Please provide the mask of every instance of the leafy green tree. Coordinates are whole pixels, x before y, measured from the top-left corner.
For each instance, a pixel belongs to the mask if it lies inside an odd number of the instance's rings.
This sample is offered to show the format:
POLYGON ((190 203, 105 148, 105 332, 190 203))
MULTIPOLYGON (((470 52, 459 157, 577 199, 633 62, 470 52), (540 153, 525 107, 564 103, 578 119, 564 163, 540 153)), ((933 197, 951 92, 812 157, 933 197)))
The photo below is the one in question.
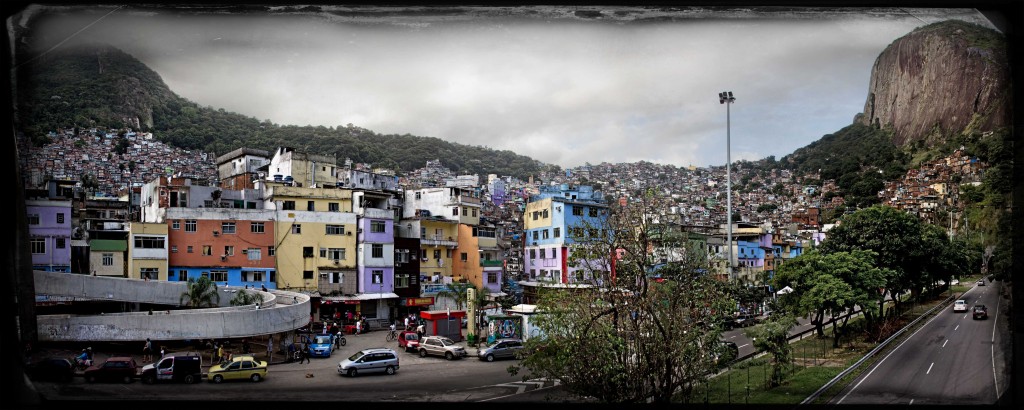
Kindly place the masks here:
POLYGON ((243 306, 255 304, 264 302, 262 294, 255 290, 242 289, 236 292, 234 297, 228 302, 233 306, 243 306))
POLYGON ((454 302, 458 310, 464 309, 467 303, 467 294, 466 290, 474 286, 469 283, 454 282, 452 283, 448 283, 443 290, 437 292, 436 298, 447 298, 454 302))
MULTIPOLYGON (((898 296, 905 291, 914 289, 916 285, 928 281, 921 277, 922 271, 918 265, 921 261, 920 252, 922 233, 922 223, 918 218, 904 211, 882 205, 859 210, 840 219, 840 223, 828 232, 820 247, 821 252, 826 254, 838 252, 861 250, 875 251, 874 266, 889 269, 894 273, 887 275, 883 290, 890 295, 895 307, 898 311, 902 302, 898 296)), ((878 317, 885 317, 885 303, 881 299, 878 304, 878 317)))
POLYGON ((772 357, 771 364, 772 371, 768 383, 768 388, 778 387, 785 378, 788 370, 791 366, 793 358, 791 345, 788 338, 788 331, 798 323, 792 315, 780 315, 760 325, 750 328, 744 332, 747 337, 751 339, 754 346, 757 350, 766 352, 772 357))
MULTIPOLYGON (((834 318, 858 307, 862 308, 867 326, 871 327, 878 320, 868 307, 884 300, 881 290, 888 278, 895 274, 891 270, 874 267, 875 253, 871 251, 855 250, 851 252, 838 252, 827 254, 812 249, 806 253, 780 266, 774 280, 777 287, 790 287, 794 291, 779 298, 779 302, 785 311, 801 316, 813 317, 818 337, 824 336, 824 324, 829 316, 834 318)), ((834 348, 839 346, 840 337, 844 332, 850 317, 846 316, 839 322, 833 320, 834 348)))
POLYGON ((541 313, 530 319, 544 336, 530 338, 526 343, 527 356, 509 371, 514 374, 524 368, 529 370, 530 376, 558 378, 568 391, 611 403, 686 402, 696 393, 692 390, 714 370, 721 331, 711 320, 717 314, 730 311, 735 305, 724 286, 711 273, 711 259, 699 239, 656 216, 668 208, 668 200, 649 194, 631 200, 626 206, 611 205, 607 219, 579 225, 586 232, 592 227, 612 234, 587 236, 573 245, 569 264, 577 269, 572 276, 582 278, 571 287, 542 289, 537 306, 541 313), (615 271, 611 274, 613 254, 615 271))
POLYGON ((194 308, 199 308, 216 307, 219 305, 220 295, 217 289, 217 285, 207 276, 201 276, 197 278, 189 278, 186 284, 186 291, 181 294, 179 304, 194 308))

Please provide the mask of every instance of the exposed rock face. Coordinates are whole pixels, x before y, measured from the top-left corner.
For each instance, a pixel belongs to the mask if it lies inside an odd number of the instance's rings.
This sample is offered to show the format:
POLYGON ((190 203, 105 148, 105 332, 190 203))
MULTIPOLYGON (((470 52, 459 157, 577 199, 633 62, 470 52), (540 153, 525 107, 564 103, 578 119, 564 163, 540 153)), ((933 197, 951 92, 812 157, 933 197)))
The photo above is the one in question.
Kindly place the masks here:
POLYGON ((893 130, 894 143, 900 146, 919 140, 931 143, 946 136, 972 130, 988 131, 1011 126, 1011 88, 1006 43, 1002 33, 976 25, 957 21, 946 21, 922 27, 893 42, 878 57, 873 67, 868 96, 863 113, 856 118, 860 123, 893 130))

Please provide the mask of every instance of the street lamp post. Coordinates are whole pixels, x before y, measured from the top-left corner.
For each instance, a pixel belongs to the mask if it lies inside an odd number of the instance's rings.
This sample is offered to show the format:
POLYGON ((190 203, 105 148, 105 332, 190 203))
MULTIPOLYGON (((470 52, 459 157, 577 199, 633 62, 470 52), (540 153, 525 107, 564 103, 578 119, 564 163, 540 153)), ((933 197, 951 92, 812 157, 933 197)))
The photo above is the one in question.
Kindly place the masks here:
POLYGON ((736 279, 734 277, 732 263, 732 222, 731 193, 731 132, 730 105, 736 100, 731 91, 727 91, 719 93, 720 100, 720 104, 725 104, 727 108, 727 240, 728 260, 727 264, 729 277, 730 280, 736 279))

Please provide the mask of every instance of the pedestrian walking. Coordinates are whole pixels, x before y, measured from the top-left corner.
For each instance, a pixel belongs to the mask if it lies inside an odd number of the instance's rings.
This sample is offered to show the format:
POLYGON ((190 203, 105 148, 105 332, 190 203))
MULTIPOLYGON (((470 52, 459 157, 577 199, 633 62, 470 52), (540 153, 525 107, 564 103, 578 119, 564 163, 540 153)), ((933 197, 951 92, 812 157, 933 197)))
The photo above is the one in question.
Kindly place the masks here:
POLYGON ((417 327, 416 331, 419 339, 422 340, 424 336, 425 332, 425 328, 423 324, 421 324, 417 327))
POLYGON ((300 347, 300 365, 304 360, 306 363, 310 363, 310 361, 308 352, 308 348, 305 342, 302 342, 301 346, 300 347))
POLYGON ((404 319, 404 328, 405 330, 409 330, 409 316, 406 316, 404 319))
POLYGON ((273 338, 271 335, 269 338, 268 336, 267 347, 267 361, 269 364, 272 360, 273 342, 273 338))
POLYGON ((161 346, 160 353, 160 358, 162 359, 164 358, 166 353, 165 346, 161 346))
POLYGON ((150 338, 147 338, 143 348, 143 362, 148 363, 152 361, 152 353, 153 347, 150 338))
POLYGON ((356 333, 354 334, 359 335, 361 332, 362 326, 362 322, 361 320, 357 320, 356 323, 356 333))

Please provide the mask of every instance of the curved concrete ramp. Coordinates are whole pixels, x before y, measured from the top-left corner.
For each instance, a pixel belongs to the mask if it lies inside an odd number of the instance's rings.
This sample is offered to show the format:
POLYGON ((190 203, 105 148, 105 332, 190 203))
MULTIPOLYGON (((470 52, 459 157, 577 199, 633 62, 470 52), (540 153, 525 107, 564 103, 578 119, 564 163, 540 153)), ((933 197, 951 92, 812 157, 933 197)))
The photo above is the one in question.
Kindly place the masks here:
MULTIPOLYGON (((245 337, 290 331, 308 324, 310 319, 309 296, 300 293, 276 290, 265 292, 253 289, 247 291, 262 293, 264 302, 259 305, 231 306, 229 302, 241 288, 217 287, 220 294, 219 308, 173 310, 120 313, 106 313, 99 315, 38 315, 38 333, 40 341, 107 341, 168 340, 245 337)), ((184 282, 147 281, 138 279, 116 278, 54 272, 34 271, 36 294, 82 297, 90 299, 157 304, 177 306, 187 286, 184 282)))

